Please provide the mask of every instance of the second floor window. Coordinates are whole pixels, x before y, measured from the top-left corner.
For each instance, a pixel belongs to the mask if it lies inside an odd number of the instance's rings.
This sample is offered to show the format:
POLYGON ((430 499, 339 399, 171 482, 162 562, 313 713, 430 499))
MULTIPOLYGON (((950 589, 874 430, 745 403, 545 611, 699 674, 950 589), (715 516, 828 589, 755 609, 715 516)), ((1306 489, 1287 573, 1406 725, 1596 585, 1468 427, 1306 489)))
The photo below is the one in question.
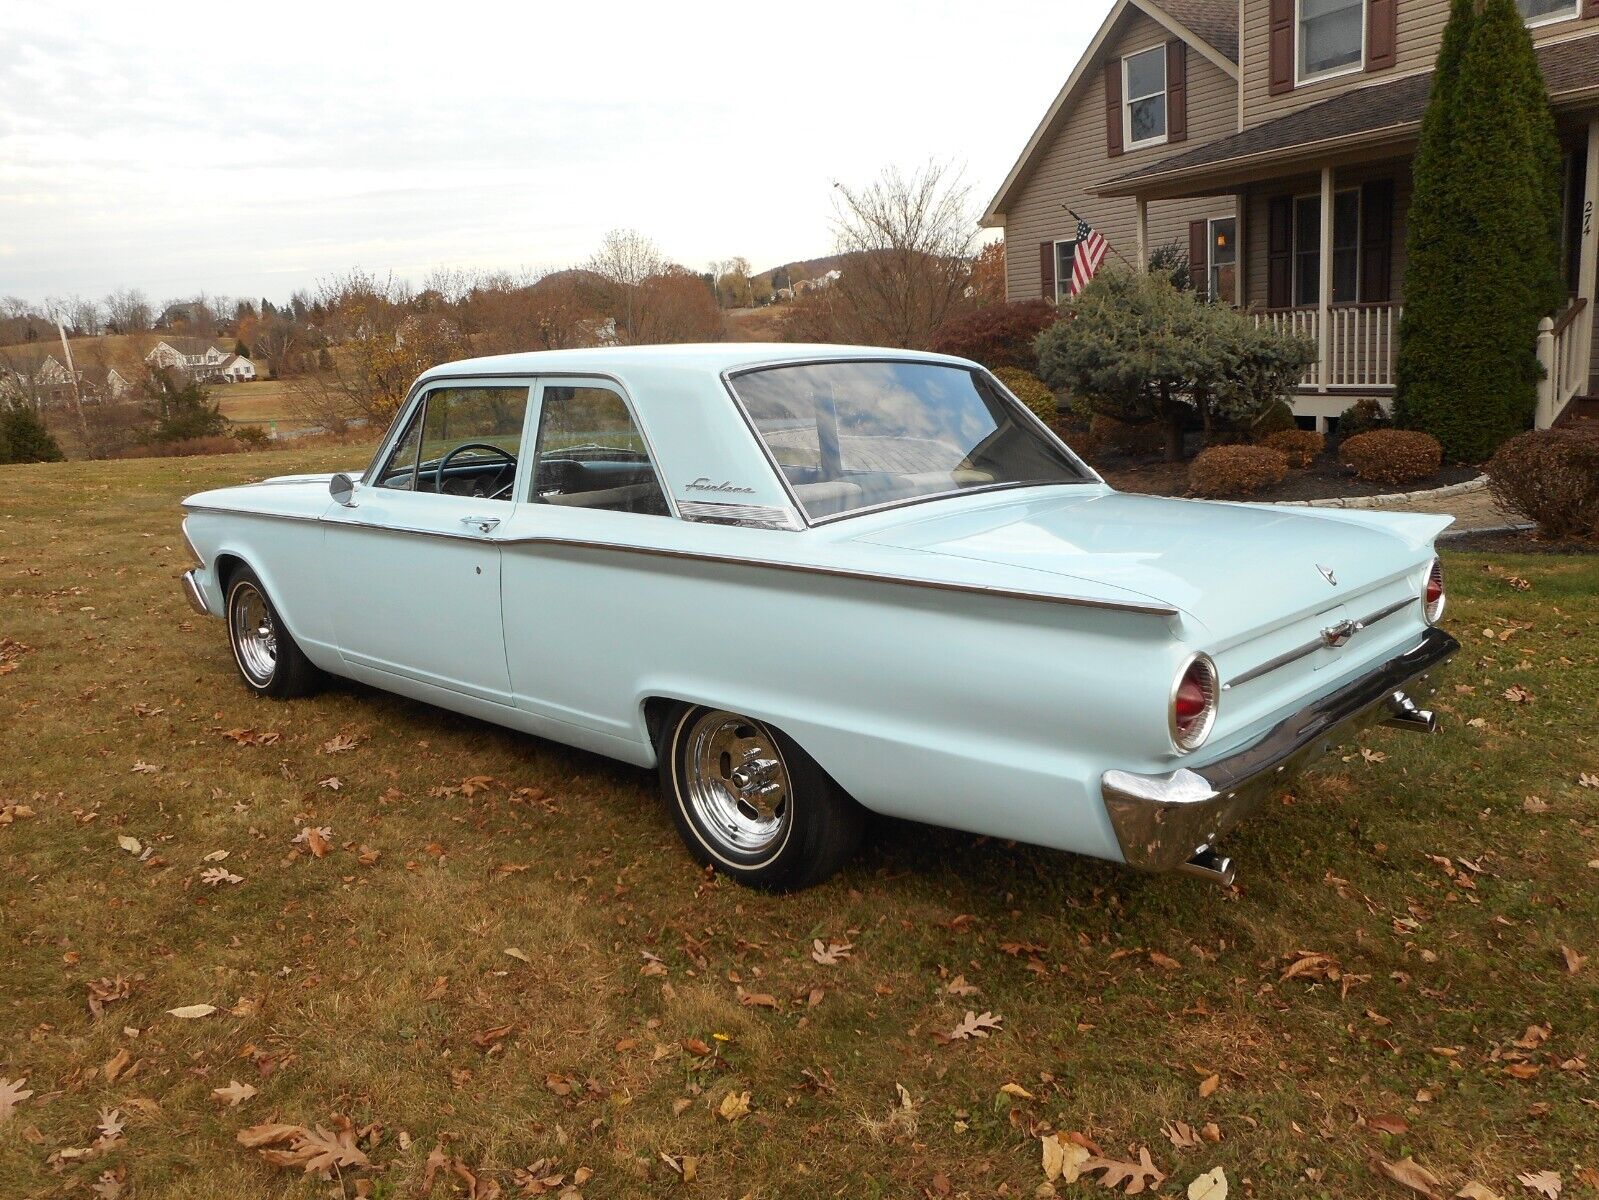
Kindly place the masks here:
POLYGON ((1578 0, 1517 0, 1517 8, 1528 25, 1538 25, 1576 17, 1578 13, 1578 0))
POLYGON ((1167 112, 1166 47, 1163 45, 1123 58, 1125 109, 1125 140, 1128 147, 1163 142, 1167 134, 1167 112))
POLYGON ((1364 62, 1365 0, 1298 0, 1297 40, 1298 44, 1298 79, 1300 83, 1361 68, 1364 62))

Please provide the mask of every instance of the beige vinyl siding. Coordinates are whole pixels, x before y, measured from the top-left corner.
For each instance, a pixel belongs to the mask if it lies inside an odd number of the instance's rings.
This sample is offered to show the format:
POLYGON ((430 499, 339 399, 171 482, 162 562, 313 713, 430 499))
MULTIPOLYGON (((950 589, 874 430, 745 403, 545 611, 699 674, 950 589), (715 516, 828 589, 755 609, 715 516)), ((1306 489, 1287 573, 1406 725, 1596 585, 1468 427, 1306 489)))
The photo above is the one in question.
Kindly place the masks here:
MULTIPOLYGON (((1320 194, 1320 174, 1311 174, 1255 186, 1246 196, 1244 237, 1245 249, 1244 273, 1247 303, 1258 308, 1267 308, 1269 296, 1269 207, 1272 196, 1320 194)), ((1391 178, 1395 181, 1391 287, 1391 303, 1403 303, 1408 208, 1412 197, 1412 180, 1408 161, 1340 168, 1334 174, 1334 190, 1358 186, 1372 179, 1391 178)))
MULTIPOLYGON (((1269 0, 1243 0, 1241 51, 1243 77, 1244 127, 1251 127, 1348 90, 1433 68, 1449 12, 1449 0, 1398 0, 1398 34, 1395 66, 1378 72, 1355 72, 1297 87, 1293 91, 1274 96, 1270 94, 1269 0)), ((1599 28, 1599 18, 1575 18, 1533 28, 1532 33, 1537 43, 1599 28)))
MULTIPOLYGON (((1042 147, 1029 176, 1020 185, 1005 217, 1007 295, 1014 301, 1040 297, 1039 245, 1043 240, 1072 239, 1076 224, 1063 206, 1074 208, 1130 260, 1136 256, 1136 209, 1132 199, 1105 199, 1092 194, 1094 188, 1111 178, 1237 131, 1237 83, 1191 46, 1188 53, 1188 141, 1132 150, 1112 158, 1106 146, 1106 105, 1103 61, 1170 41, 1170 32, 1136 9, 1129 9, 1122 28, 1107 42, 1104 60, 1092 65, 1076 98, 1066 107, 1042 147)), ((1232 215, 1231 199, 1162 202, 1150 205, 1150 249, 1174 240, 1186 249, 1190 220, 1232 215)), ((1113 251, 1106 261, 1119 262, 1113 251)))

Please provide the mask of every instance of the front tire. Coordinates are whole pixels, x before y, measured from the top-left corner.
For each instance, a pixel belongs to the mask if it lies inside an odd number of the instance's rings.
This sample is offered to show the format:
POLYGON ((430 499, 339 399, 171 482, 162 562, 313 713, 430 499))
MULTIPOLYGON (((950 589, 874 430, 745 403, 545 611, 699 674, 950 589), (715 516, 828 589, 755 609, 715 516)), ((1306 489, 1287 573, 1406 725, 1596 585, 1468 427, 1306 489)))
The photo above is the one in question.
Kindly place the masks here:
POLYGON ((657 746, 661 789, 683 841, 696 858, 748 886, 774 892, 798 890, 829 879, 854 853, 861 839, 864 816, 859 806, 791 739, 760 721, 733 712, 700 706, 679 705, 662 725, 657 746))
POLYGON ((224 616, 236 665, 246 686, 258 694, 274 699, 283 700, 310 695, 319 688, 322 678, 320 671, 308 660, 295 642, 255 573, 247 567, 240 567, 229 578, 224 616))

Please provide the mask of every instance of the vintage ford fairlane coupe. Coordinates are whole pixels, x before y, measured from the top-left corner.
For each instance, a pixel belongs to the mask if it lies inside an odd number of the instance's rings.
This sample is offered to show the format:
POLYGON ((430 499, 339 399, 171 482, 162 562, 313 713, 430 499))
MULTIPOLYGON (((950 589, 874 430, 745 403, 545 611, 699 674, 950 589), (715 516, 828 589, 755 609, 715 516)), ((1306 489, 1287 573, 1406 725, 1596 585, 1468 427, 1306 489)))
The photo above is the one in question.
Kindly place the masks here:
POLYGON ((1430 733, 1436 720, 1413 700, 1459 644, 1436 626, 1446 600, 1433 541, 1448 517, 1179 501, 1115 492, 980 366, 945 356, 850 347, 723 345, 553 351, 448 363, 421 376, 364 474, 286 477, 191 496, 183 526, 198 563, 182 580, 194 608, 224 619, 240 676, 255 693, 286 700, 334 674, 658 771, 665 804, 693 854, 743 882, 776 890, 806 886, 834 873, 856 848, 866 810, 1229 883, 1233 872, 1217 841, 1308 759, 1375 721, 1430 733))

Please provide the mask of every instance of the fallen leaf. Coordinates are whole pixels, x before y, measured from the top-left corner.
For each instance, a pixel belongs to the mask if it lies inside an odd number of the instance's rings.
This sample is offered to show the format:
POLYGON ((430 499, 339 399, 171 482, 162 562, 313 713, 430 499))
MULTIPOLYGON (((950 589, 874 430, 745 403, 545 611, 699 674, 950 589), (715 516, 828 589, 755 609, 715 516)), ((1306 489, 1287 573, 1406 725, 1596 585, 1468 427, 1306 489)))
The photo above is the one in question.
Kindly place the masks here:
POLYGON ((947 984, 946 991, 950 994, 960 996, 969 996, 979 994, 981 989, 969 983, 963 975, 957 975, 947 984))
POLYGON ((1063 1135, 1055 1134, 1041 1138, 1043 1168, 1048 1181, 1063 1180, 1068 1183, 1076 1182, 1080 1176, 1081 1168, 1092 1156, 1088 1149, 1074 1142, 1060 1140, 1063 1135))
POLYGON ((1402 1117, 1396 1114, 1380 1114, 1367 1121, 1369 1127, 1378 1131, 1396 1136, 1400 1136, 1408 1132, 1409 1128, 1408 1122, 1402 1117))
POLYGON ((1020 1098, 1031 1100, 1035 1098, 1033 1094, 1019 1084, 1012 1082, 1008 1082, 999 1089, 1001 1093, 1020 1098))
POLYGON ((1224 1169, 1218 1166, 1194 1179, 1187 1188, 1187 1200, 1227 1200, 1228 1192, 1228 1184, 1224 1169))
POLYGON ((1501 1196, 1480 1183, 1474 1181, 1470 1181, 1454 1194, 1455 1200, 1502 1200, 1501 1196))
POLYGON ((850 956, 854 946, 848 942, 824 942, 820 939, 814 939, 811 954, 812 960, 821 965, 837 965, 850 956))
POLYGON ((1162 1122, 1161 1133, 1168 1138, 1176 1148, 1183 1149, 1199 1148, 1202 1144, 1200 1137, 1192 1127, 1185 1122, 1177 1121, 1175 1122, 1162 1122))
POLYGON ((159 766, 150 764, 142 761, 136 761, 131 769, 133 773, 137 773, 150 774, 159 772, 161 768, 159 766))
POLYGON ((1579 972, 1587 961, 1587 956, 1578 953, 1567 945, 1561 945, 1560 949, 1567 972, 1574 975, 1579 972))
POLYGON ((1378 1170, 1392 1180, 1432 1200, 1443 1200, 1438 1190, 1442 1185, 1441 1181, 1431 1172, 1407 1156, 1396 1163, 1383 1159, 1375 1160, 1378 1170))
POLYGON ((102 1069, 105 1078, 108 1083, 114 1082, 128 1066, 131 1061, 131 1054, 125 1047, 119 1049, 106 1063, 102 1069))
POLYGON ((737 1093, 730 1091, 723 1098, 717 1110, 719 1116, 725 1121, 733 1122, 747 1115, 750 1110, 750 1099, 751 1093, 747 1091, 737 1093))
POLYGON ((211 1094, 214 1099, 232 1108, 254 1097, 257 1093, 257 1089, 252 1085, 241 1083, 235 1079, 230 1080, 227 1086, 213 1089, 211 1094))
POLYGON ((1584 772, 1579 775, 1578 783, 1580 787, 1599 789, 1599 774, 1593 774, 1584 772))
POLYGON ((1513 703, 1530 703, 1535 699, 1534 694, 1528 689, 1520 685, 1513 685, 1504 691, 1503 698, 1513 703))
POLYGON ((353 751, 360 743, 362 739, 357 736, 340 734, 323 743, 321 747, 322 752, 326 754, 333 754, 353 751))
POLYGON ((1150 950, 1148 957, 1153 964, 1164 969, 1174 971, 1181 970, 1183 966, 1181 962, 1157 950, 1150 950))
POLYGON ((1081 1166, 1081 1174, 1102 1173, 1100 1181, 1103 1186, 1113 1189, 1122 1188, 1126 1195, 1140 1194, 1148 1187, 1157 1190, 1166 1177, 1154 1165, 1147 1148, 1140 1148, 1139 1159, 1136 1163, 1096 1156, 1088 1158, 1081 1166))
POLYGON ((949 1040, 986 1039, 993 1032, 999 1031, 1004 1017, 985 1011, 981 1015, 968 1010, 963 1019, 948 1035, 949 1040))
POLYGON ((209 1016, 218 1011, 215 1006, 202 1003, 167 1010, 167 1014, 182 1019, 195 1019, 209 1016))
POLYGON ((1557 1200, 1563 1189, 1562 1177, 1556 1172, 1545 1170, 1540 1172, 1518 1174, 1517 1178, 1525 1187, 1546 1197, 1550 1200, 1557 1200))
POLYGON ((747 1007, 762 1007, 774 1009, 781 1007, 775 997, 767 993, 754 993, 746 992, 740 984, 736 988, 737 998, 740 1004, 747 1007))
POLYGON ((522 962, 531 964, 531 959, 527 954, 518 948, 514 947, 509 947, 504 949, 503 953, 522 962))
POLYGON ((120 848, 129 853, 136 855, 140 854, 143 849, 141 842, 136 838, 126 835, 118 835, 117 842, 120 848))
POLYGON ((1219 1075, 1212 1074, 1199 1083, 1198 1092, 1201 1098, 1208 1098, 1219 1089, 1220 1083, 1219 1075))
POLYGON ((113 1143, 121 1138, 125 1127, 126 1121, 121 1112, 115 1108, 101 1108, 98 1114, 99 1118, 96 1128, 97 1137, 96 1146, 103 1147, 113 1143))
POLYGON ((229 871, 222 867, 211 867, 202 871, 200 875, 201 882, 210 886, 214 887, 224 884, 236 885, 243 882, 242 877, 229 871))
POLYGON ((0 1126, 10 1120, 17 1105, 34 1094, 32 1090, 25 1089, 23 1085, 27 1082, 26 1077, 13 1081, 0 1076, 0 1126))

